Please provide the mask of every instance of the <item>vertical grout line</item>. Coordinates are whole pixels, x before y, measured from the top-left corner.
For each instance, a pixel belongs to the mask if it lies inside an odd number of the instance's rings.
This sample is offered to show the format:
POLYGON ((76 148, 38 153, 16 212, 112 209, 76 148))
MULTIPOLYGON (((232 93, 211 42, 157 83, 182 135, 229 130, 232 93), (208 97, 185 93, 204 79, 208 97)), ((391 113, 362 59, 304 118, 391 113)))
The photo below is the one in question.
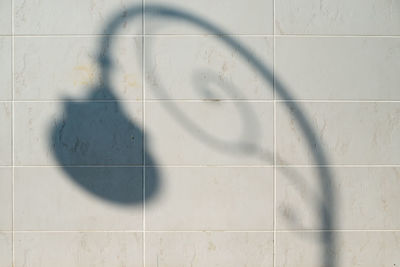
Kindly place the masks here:
POLYGON ((275 77, 275 53, 276 49, 275 34, 275 0, 273 0, 273 65, 272 69, 273 77, 273 140, 273 177, 273 257, 272 255, 273 261, 273 267, 277 266, 276 265, 276 167, 277 163, 276 142, 276 106, 275 77))
POLYGON ((143 134, 143 166, 142 173, 143 177, 142 181, 143 183, 142 187, 143 201, 143 206, 142 217, 143 215, 142 228, 143 229, 142 238, 143 242, 142 243, 143 248, 142 249, 143 253, 142 256, 143 266, 146 267, 146 217, 145 219, 146 213, 146 156, 146 138, 145 115, 146 96, 145 91, 145 51, 145 0, 142 0, 142 56, 142 107, 143 113, 142 111, 143 134))
POLYGON ((15 170, 15 163, 14 140, 14 135, 15 131, 14 130, 15 110, 15 106, 14 99, 15 101, 14 76, 15 78, 14 71, 14 60, 15 62, 14 53, 15 50, 14 45, 15 40, 14 39, 15 34, 14 31, 14 0, 11 0, 11 23, 12 45, 11 50, 12 48, 11 55, 12 59, 11 66, 12 79, 11 80, 12 84, 12 88, 11 115, 12 118, 11 133, 12 138, 11 139, 12 150, 11 155, 12 159, 12 220, 12 235, 11 239, 12 247, 12 266, 15 266, 15 251, 14 220, 14 204, 15 192, 14 188, 15 170))

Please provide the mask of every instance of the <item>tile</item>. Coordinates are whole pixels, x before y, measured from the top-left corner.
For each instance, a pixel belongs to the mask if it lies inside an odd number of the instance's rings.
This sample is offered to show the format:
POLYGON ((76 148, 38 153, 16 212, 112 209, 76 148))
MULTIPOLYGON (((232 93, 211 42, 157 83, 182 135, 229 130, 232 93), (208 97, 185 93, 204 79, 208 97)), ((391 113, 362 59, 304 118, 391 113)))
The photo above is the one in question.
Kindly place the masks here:
POLYGON ((71 98, 80 100, 91 99, 109 99, 138 100, 142 99, 142 41, 140 37, 115 37, 110 41, 107 52, 100 50, 100 46, 105 37, 91 36, 93 37, 19 37, 15 38, 15 97, 19 100, 62 100, 71 98), (100 62, 100 53, 107 55, 111 61, 111 67, 100 62), (107 82, 105 77, 111 77, 106 87, 107 82))
POLYGON ((173 266, 177 267, 190 266, 196 267, 205 266, 232 266, 236 267, 253 266, 272 266, 273 252, 272 246, 273 238, 273 233, 255 233, 211 232, 156 233, 146 233, 146 266, 153 267, 162 267, 173 266))
POLYGON ((0 265, 3 266, 12 266, 12 235, 13 234, 9 233, 0 232, 0 265))
POLYGON ((229 168, 219 167, 165 167, 160 169, 162 176, 162 184, 161 189, 152 202, 146 203, 146 229, 151 230, 273 230, 273 168, 251 168, 233 167, 229 168))
POLYGON ((219 101, 197 102, 185 102, 166 101, 146 103, 146 141, 146 145, 160 164, 179 165, 266 165, 272 163, 271 153, 272 149, 273 119, 272 115, 273 107, 272 103, 250 102, 223 102, 219 101))
POLYGON ((277 168, 276 192, 277 214, 277 220, 276 224, 278 230, 325 229, 356 230, 375 230, 380 229, 387 230, 400 229, 400 213, 398 206, 400 199, 397 190, 400 185, 400 169, 392 167, 342 167, 328 168, 324 167, 325 171, 329 171, 332 175, 331 181, 323 181, 328 177, 321 177, 318 168, 277 168), (323 211, 325 206, 332 219, 328 223, 323 211))
POLYGON ((400 158, 397 152, 400 148, 399 130, 400 120, 400 103, 393 103, 366 102, 362 103, 344 102, 304 102, 302 103, 281 103, 277 105, 277 116, 276 120, 278 164, 400 164, 400 158), (304 117, 307 122, 308 126, 301 120, 299 114, 304 117), (302 121, 302 126, 298 122, 302 121))
POLYGON ((329 0, 325 1, 313 0, 283 0, 281 1, 276 1, 275 11, 276 31, 279 34, 334 34, 357 35, 398 35, 400 31, 399 25, 400 21, 400 3, 396 1, 355 0, 350 1, 344 0, 329 0))
MULTIPOLYGON (((227 37, 203 36, 154 36, 146 38, 146 57, 146 99, 251 99, 260 100, 273 98, 273 85, 265 81, 265 77, 256 71, 254 64, 243 58, 243 53, 236 48, 232 48, 231 44, 227 45, 223 39, 227 37)), ((273 38, 261 37, 235 37, 236 41, 247 51, 264 64, 272 73, 273 47, 273 38)))
POLYGON ((224 33, 231 34, 273 34, 273 0, 253 0, 250 6, 245 1, 235 0, 221 0, 217 2, 209 1, 160 0, 146 0, 146 33, 157 34, 196 34, 200 33, 215 34, 217 33, 209 30, 210 25, 219 29, 224 33))
POLYGON ((12 168, 6 167, 0 167, 0 215, 1 213, 0 220, 0 230, 12 230, 12 205, 13 200, 12 193, 12 168))
POLYGON ((27 262, 31 266, 43 266, 41 267, 54 266, 66 267, 73 266, 81 267, 88 266, 130 266, 134 267, 143 265, 142 244, 142 235, 138 233, 66 233, 15 233, 15 267, 26 266, 27 262))
POLYGON ((0 127, 0 165, 11 165, 12 163, 12 126, 11 103, 9 102, 0 102, 0 120, 2 127, 0 127))
POLYGON ((25 34, 29 35, 46 34, 100 34, 104 33, 109 34, 113 33, 136 34, 141 33, 141 20, 142 0, 105 1, 77 0, 63 0, 55 2, 51 0, 37 0, 33 1, 15 0, 14 7, 15 13, 15 30, 16 34, 25 34), (109 27, 112 20, 114 27, 109 27), (135 20, 131 18, 135 15, 135 20))
MULTIPOLYGON (((12 53, 11 55, 12 47, 12 42, 11 37, 0 37, 0 100, 12 100, 12 53)), ((1 11, 1 6, 0 9, 1 11)), ((1 26, 1 21, 0 24, 1 26)))
POLYGON ((12 31, 12 1, 2 1, 0 4, 0 35, 10 35, 12 31))
POLYGON ((398 252, 400 248, 400 236, 399 232, 342 232, 334 233, 334 243, 327 244, 322 233, 307 233, 295 232, 293 233, 277 233, 276 262, 278 266, 283 266, 287 267, 294 266, 340 266, 342 267, 377 266, 381 267, 386 266, 397 266, 400 260, 400 255, 398 252))
POLYGON ((400 99, 398 87, 400 80, 398 73, 400 69, 400 38, 340 37, 327 37, 323 38, 313 37, 277 37, 276 42, 276 73, 294 99, 328 99, 339 100, 343 99, 358 100, 396 100, 400 99))
POLYGON ((15 229, 20 230, 100 230, 142 230, 142 168, 101 168, 79 167, 74 168, 40 167, 24 167, 15 169, 15 204, 14 213, 15 229))
POLYGON ((143 159, 142 146, 143 133, 141 125, 142 119, 142 104, 138 102, 17 102, 15 106, 15 165, 122 165, 141 164, 143 159))

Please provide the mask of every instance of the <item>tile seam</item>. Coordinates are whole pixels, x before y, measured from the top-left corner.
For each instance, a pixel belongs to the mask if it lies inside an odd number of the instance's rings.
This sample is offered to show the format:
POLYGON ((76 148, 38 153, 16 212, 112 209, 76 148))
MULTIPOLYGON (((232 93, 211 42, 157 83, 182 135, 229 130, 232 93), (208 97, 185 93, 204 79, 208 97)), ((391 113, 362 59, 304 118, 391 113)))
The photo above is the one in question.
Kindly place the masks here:
POLYGON ((143 209, 142 214, 143 218, 142 225, 143 229, 142 240, 143 240, 142 245, 142 250, 143 252, 142 257, 143 267, 147 266, 146 265, 146 116, 145 112, 146 108, 146 87, 145 64, 146 59, 145 56, 145 44, 146 40, 145 23, 146 16, 145 11, 146 0, 142 0, 142 56, 142 105, 143 113, 142 111, 143 134, 143 160, 142 158, 143 163, 142 174, 143 175, 142 179, 143 183, 142 187, 143 203, 143 209))
POLYGON ((169 102, 182 103, 191 103, 195 102, 200 103, 259 103, 290 103, 294 102, 297 103, 400 103, 400 100, 300 100, 302 99, 294 100, 278 100, 280 99, 272 100, 258 100, 230 99, 204 99, 199 100, 193 99, 171 99, 149 100, 98 100, 75 100, 70 101, 62 100, 0 100, 0 103, 12 103, 10 102, 19 103, 60 103, 73 102, 96 103, 155 103, 169 102))
MULTIPOLYGON (((300 165, 302 164, 284 165, 276 164, 276 168, 317 168, 321 167, 332 168, 396 168, 400 167, 400 164, 386 164, 388 165, 380 164, 342 164, 320 165, 300 165)), ((145 165, 13 165, 2 165, 0 168, 11 168, 13 167, 18 169, 27 168, 141 168, 145 165)), ((200 165, 202 164, 196 165, 147 165, 146 163, 146 168, 272 168, 275 166, 273 164, 269 165, 200 165)))
POLYGON ((276 75, 275 71, 276 65, 276 42, 275 19, 275 10, 276 2, 277 1, 273 0, 273 39, 273 64, 272 68, 273 84, 273 248, 272 255, 273 267, 277 266, 276 265, 276 241, 277 243, 276 237, 277 231, 276 233, 277 228, 276 223, 277 223, 276 216, 276 192, 277 184, 276 186, 277 181, 276 176, 277 160, 276 137, 277 130, 276 127, 276 88, 275 79, 276 81, 275 75, 276 75))
MULTIPOLYGON (((145 233, 269 233, 273 234, 274 232, 279 233, 319 233, 323 232, 350 233, 359 233, 378 232, 400 232, 400 229, 353 229, 331 230, 309 229, 305 230, 248 230, 146 230, 145 233)), ((143 233, 143 230, 81 230, 19 230, 12 231, 4 230, 0 230, 0 233, 12 233, 10 232, 19 233, 143 233)))
POLYGON ((12 49, 11 55, 12 59, 11 66, 12 80, 11 78, 12 84, 12 110, 11 114, 12 118, 12 123, 11 127, 12 135, 11 141, 12 149, 11 156, 12 154, 12 239, 11 244, 12 248, 12 266, 16 265, 15 264, 15 226, 14 228, 15 220, 14 216, 15 212, 15 186, 14 182, 15 178, 15 148, 14 150, 15 144, 15 101, 15 77, 14 73, 15 55, 15 36, 14 13, 14 0, 11 0, 11 17, 12 49))
MULTIPOLYGON (((20 38, 51 38, 55 37, 66 38, 70 37, 73 38, 78 38, 93 37, 93 38, 106 36, 125 37, 141 37, 145 36, 152 37, 208 37, 229 36, 248 37, 267 37, 288 38, 387 38, 387 39, 391 38, 395 39, 400 38, 400 35, 346 35, 334 34, 330 35, 312 34, 240 34, 236 33, 220 34, 199 33, 197 34, 170 34, 166 33, 162 34, 96 34, 90 33, 88 34, 14 34, 15 37, 20 38)), ((0 37, 10 37, 14 35, 2 34, 1 33, 0 37)))

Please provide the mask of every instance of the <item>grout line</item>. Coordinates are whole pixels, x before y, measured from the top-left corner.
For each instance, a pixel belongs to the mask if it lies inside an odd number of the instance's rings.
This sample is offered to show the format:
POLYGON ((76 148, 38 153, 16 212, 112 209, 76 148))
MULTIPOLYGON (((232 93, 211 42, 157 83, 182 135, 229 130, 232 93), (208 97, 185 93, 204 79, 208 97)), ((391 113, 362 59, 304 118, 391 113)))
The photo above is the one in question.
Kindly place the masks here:
POLYGON ((348 233, 357 233, 380 232, 400 232, 400 229, 350 229, 334 230, 312 229, 283 230, 220 230, 215 230, 145 230, 147 231, 141 230, 19 230, 9 231, 5 230, 0 232, 1 233, 12 233, 10 232, 19 233, 145 233, 143 232, 150 233, 272 233, 318 233, 325 232, 348 233))
POLYGON ((143 230, 81 230, 77 229, 79 230, 17 230, 14 232, 19 233, 143 233, 143 230))
POLYGON ((143 175, 142 179, 143 209, 142 215, 143 217, 142 228, 143 226, 143 238, 142 236, 143 241, 142 246, 143 246, 142 250, 143 252, 142 256, 143 260, 143 267, 147 266, 146 265, 146 122, 145 118, 146 118, 145 114, 146 100, 146 87, 145 64, 145 59, 146 61, 145 54, 145 7, 146 1, 142 0, 142 35, 143 33, 142 40, 142 105, 143 113, 142 111, 143 135, 143 157, 142 161, 144 165, 142 170, 142 175, 143 175))
MULTIPOLYGON (((315 38, 313 37, 320 38, 400 38, 400 35, 372 35, 352 34, 354 35, 348 34, 324 34, 326 35, 320 34, 273 34, 277 37, 302 38, 315 38)), ((268 36, 269 35, 265 35, 263 36, 268 36)), ((257 36, 259 36, 258 35, 254 35, 257 36)), ((264 35, 259 35, 261 36, 262 36, 264 35)))
POLYGON ((16 100, 13 102, 20 103, 69 103, 73 102, 84 103, 90 102, 95 103, 122 103, 126 102, 135 103, 141 103, 144 101, 142 100, 121 100, 123 99, 117 100, 87 100, 83 99, 81 100, 77 99, 69 100, 60 100, 54 99, 56 100, 16 100))
MULTIPOLYGON (((80 99, 66 100, 55 99, 53 100, 15 100, 15 102, 30 103, 36 103, 34 102, 43 103, 62 103, 79 102, 88 103, 86 102, 101 103, 116 103, 125 102, 130 103, 130 102, 134 103, 153 102, 212 102, 210 103, 219 102, 249 102, 272 103, 274 100, 262 100, 240 99, 157 99, 143 100, 145 99, 139 100, 125 100, 121 99, 115 100, 90 100, 84 99, 78 100, 80 99)), ((0 100, 0 102, 10 102, 13 100, 0 100)))
POLYGON ((275 75, 276 75, 275 71, 276 65, 275 58, 276 60, 276 43, 275 20, 275 4, 276 6, 275 0, 273 0, 273 57, 273 63, 272 67, 273 81, 273 248, 272 255, 273 267, 277 266, 276 265, 276 222, 277 224, 276 215, 277 211, 276 210, 276 185, 277 181, 276 176, 277 161, 276 136, 276 100, 275 75))
POLYGON ((400 100, 337 100, 319 99, 311 100, 303 99, 300 99, 296 100, 277 100, 275 101, 282 103, 291 102, 295 102, 314 103, 312 102, 321 103, 399 103, 400 101, 400 100))
POLYGON ((12 118, 11 133, 12 139, 11 137, 12 153, 11 152, 12 159, 12 242, 11 240, 12 246, 12 266, 16 265, 15 264, 15 225, 14 227, 15 221, 15 144, 14 146, 15 140, 15 72, 14 74, 15 68, 15 36, 14 13, 14 0, 11 0, 11 18, 12 48, 11 55, 12 59, 11 66, 12 80, 11 78, 12 86, 12 110, 11 114, 12 118))
POLYGON ((227 103, 238 103, 242 102, 247 103, 290 103, 294 102, 303 103, 400 103, 400 100, 325 100, 327 99, 309 100, 300 99, 298 100, 286 100, 272 99, 268 100, 246 99, 165 99, 133 100, 121 100, 123 99, 115 100, 87 100, 83 99, 65 100, 53 99, 55 100, 0 100, 0 103, 12 103, 10 102, 19 103, 56 103, 77 102, 81 102, 85 103, 89 102, 96 103, 158 103, 165 102, 186 103, 184 102, 195 103, 197 102, 202 103, 220 103, 218 102, 227 103))
MULTIPOLYGON (((71 100, 60 100, 57 99, 53 100, 15 100, 15 102, 28 103, 60 103, 81 102, 85 103, 89 102, 96 103, 124 103, 124 102, 128 103, 132 103, 155 102, 205 102, 209 103, 218 102, 256 102, 265 103, 263 102, 272 103, 274 100, 257 100, 235 99, 168 99, 146 100, 121 100, 123 99, 115 100, 87 100, 83 99, 81 100, 77 99, 71 100)), ((2 102, 12 102, 12 100, 0 100, 0 104, 2 102)))
MULTIPOLYGON (((346 164, 316 165, 285 165, 275 164, 276 168, 319 168, 323 167, 328 168, 396 168, 400 167, 400 164, 389 164, 385 165, 375 164, 346 164)), ((140 168, 145 166, 143 165, 13 165, 2 165, 0 168, 59 168, 140 168)), ((145 168, 272 168, 275 166, 273 164, 269 165, 200 165, 202 164, 196 165, 150 165, 146 164, 145 168)))
MULTIPOLYGON (((80 102, 87 103, 85 102, 102 103, 111 103, 130 102, 134 103, 153 102, 236 102, 258 102, 262 103, 267 102, 272 103, 274 100, 258 100, 236 99, 168 99, 140 100, 125 100, 121 99, 115 100, 88 100, 84 99, 80 100, 79 99, 69 100, 63 100, 55 99, 53 100, 15 100, 15 102, 30 103, 36 103, 34 102, 43 103, 61 103, 80 102)), ((13 100, 0 100, 0 102, 10 102, 13 100)))
MULTIPOLYGON (((144 167, 149 168, 208 168, 206 167, 215 168, 270 168, 274 165, 150 165, 146 164, 146 166, 144 165, 16 165, 15 168, 140 168, 144 167)), ((13 166, 11 165, 3 165, 5 166, 0 166, 0 168, 8 168, 13 166)))
MULTIPOLYGON (((14 36, 18 38, 35 38, 58 37, 65 38, 70 37, 74 38, 93 37, 102 37, 106 36, 123 37, 140 37, 144 36, 157 37, 205 37, 232 36, 255 37, 277 37, 300 38, 360 38, 400 38, 400 35, 360 35, 362 34, 355 35, 347 34, 349 35, 339 34, 328 34, 324 35, 320 34, 242 34, 238 33, 216 34, 205 33, 197 34, 184 34, 186 33, 178 34, 174 33, 174 34, 163 33, 155 34, 148 34, 15 34, 14 36)), ((0 34, 0 37, 10 37, 13 35, 4 34, 0 34)))
POLYGON ((276 230, 277 233, 312 233, 331 232, 345 232, 343 233, 350 232, 400 232, 400 229, 363 229, 365 230, 359 229, 346 229, 338 230, 340 229, 334 230, 314 229, 300 229, 296 230, 276 230))

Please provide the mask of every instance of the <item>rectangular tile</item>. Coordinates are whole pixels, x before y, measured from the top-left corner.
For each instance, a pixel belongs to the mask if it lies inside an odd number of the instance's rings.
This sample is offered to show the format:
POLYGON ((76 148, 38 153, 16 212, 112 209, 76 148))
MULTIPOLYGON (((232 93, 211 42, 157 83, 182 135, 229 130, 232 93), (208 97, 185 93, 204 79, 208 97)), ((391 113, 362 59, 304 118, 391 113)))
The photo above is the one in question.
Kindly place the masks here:
POLYGON ((260 233, 204 232, 186 232, 182 233, 146 233, 146 266, 153 267, 166 267, 172 266, 176 267, 191 266, 195 267, 208 266, 230 266, 234 267, 255 266, 273 266, 273 251, 272 247, 273 237, 273 233, 260 233))
POLYGON ((72 98, 77 99, 107 99, 140 100, 142 96, 142 42, 141 37, 112 37, 107 52, 99 50, 105 37, 42 37, 38 38, 26 37, 15 38, 15 97, 19 100, 60 100, 72 98), (105 54, 111 61, 109 66, 100 62, 100 54, 105 54), (111 92, 105 90, 105 83, 109 75, 108 88, 111 92))
MULTIPOLYGON (((12 49, 12 42, 11 37, 0 37, 0 100, 12 100, 12 53, 11 55, 12 49)), ((0 11, 1 13, 1 6, 0 11)), ((1 21, 0 24, 1 26, 1 21)))
POLYGON ((12 168, 6 167, 0 167, 0 215, 1 213, 0 220, 0 230, 12 230, 12 219, 13 213, 12 209, 13 205, 12 186, 12 168))
MULTIPOLYGON (((242 53, 224 43, 223 37, 203 36, 171 36, 155 37, 146 37, 146 57, 146 99, 257 99, 273 99, 273 84, 265 82, 263 75, 257 72, 252 63, 244 59, 242 53)), ((273 45, 272 38, 262 37, 234 37, 250 53, 268 67, 272 73, 273 45)))
POLYGON ((276 184, 277 222, 277 230, 325 229, 329 228, 345 230, 400 230, 400 213, 398 206, 400 199, 397 189, 400 185, 400 168, 378 167, 362 168, 354 167, 338 168, 323 168, 332 174, 331 181, 323 181, 329 178, 320 176, 318 168, 278 168, 276 184), (323 211, 325 207, 332 219, 327 223, 327 217, 323 211))
POLYGON ((272 34, 273 30, 273 0, 253 0, 251 5, 243 1, 237 0, 221 0, 217 2, 209 1, 159 0, 146 0, 146 33, 155 34, 196 34, 200 33, 215 34, 217 32, 211 32, 207 29, 210 24, 228 34, 272 34), (160 6, 167 9, 160 10, 160 6))
MULTIPOLYGON (((278 78, 283 82, 293 99, 325 99, 376 100, 393 100, 400 99, 398 87, 400 80, 398 73, 400 69, 400 38, 389 38, 331 37, 327 38, 307 37, 284 37, 276 39, 276 67, 278 78)), ((278 93, 277 98, 283 99, 278 93)))
POLYGON ((334 34, 357 35, 396 35, 400 34, 399 21, 400 23, 400 3, 396 1, 355 0, 350 1, 344 0, 329 0, 325 1, 313 0, 283 0, 281 1, 276 1, 275 10, 276 32, 282 34, 334 34))
POLYGON ((318 266, 339 266, 343 267, 364 266, 397 266, 400 261, 400 255, 398 252, 400 249, 400 232, 340 232, 334 233, 334 243, 326 243, 323 233, 307 233, 295 232, 293 233, 277 233, 276 266, 283 266, 287 267, 296 266, 307 266, 311 267, 318 266))
POLYGON ((234 167, 228 168, 218 167, 214 168, 210 167, 177 167, 159 168, 156 172, 150 168, 146 171, 146 189, 151 189, 150 182, 154 180, 150 175, 159 172, 162 180, 159 192, 155 196, 153 201, 146 202, 146 229, 151 230, 273 230, 273 168, 248 168, 234 167))
MULTIPOLYGON (((278 79, 283 82, 293 99, 329 99, 338 100, 342 99, 359 100, 400 100, 400 94, 398 88, 400 81, 399 73, 400 67, 400 38, 327 37, 323 38, 313 37, 277 37, 276 42, 276 70, 278 79)), ((278 93, 277 98, 283 99, 278 93)))
POLYGON ((80 34, 100 34, 104 33, 109 34, 113 33, 136 34, 141 33, 142 23, 141 12, 142 4, 141 0, 102 1, 80 0, 63 0, 55 2, 51 0, 33 1, 15 0, 14 6, 15 26, 15 30, 16 34, 80 34), (109 28, 108 24, 112 21, 116 22, 113 27, 109 28), (132 15, 138 13, 134 21, 131 19, 132 15))
POLYGON ((11 34, 12 30, 12 1, 2 1, 0 4, 0 35, 7 35, 11 34))
POLYGON ((277 151, 279 164, 400 164, 400 157, 398 151, 400 147, 399 131, 400 127, 400 103, 342 103, 332 102, 324 103, 306 102, 304 103, 281 103, 277 105, 277 117, 276 121, 277 133, 277 151), (299 114, 305 117, 306 122, 300 119, 299 114), (326 158, 323 163, 321 161, 322 156, 326 158))
POLYGON ((75 266, 79 267, 94 266, 121 266, 134 267, 143 265, 142 244, 142 235, 138 233, 45 233, 29 233, 15 233, 15 267, 26 266, 27 262, 31 266, 37 266, 46 267, 55 266, 66 267, 75 266))
POLYGON ((0 232, 0 265, 3 266, 12 266, 12 235, 13 234, 9 233, 0 232))
POLYGON ((142 168, 97 168, 83 167, 79 168, 27 167, 15 168, 15 206, 14 211, 15 229, 20 230, 137 230, 142 230, 142 168))
POLYGON ((138 102, 20 102, 15 104, 15 165, 118 165, 141 164, 143 160, 142 149, 143 145, 142 118, 142 104, 138 102))
POLYGON ((160 164, 185 165, 251 165, 272 164, 272 159, 271 153, 272 149, 273 119, 272 115, 273 107, 272 103, 248 102, 222 102, 218 101, 200 102, 183 102, 166 101, 162 102, 152 102, 146 104, 146 133, 150 136, 146 140, 146 150, 153 154, 160 164))
POLYGON ((0 165, 11 165, 12 161, 12 116, 11 103, 9 102, 0 102, 0 120, 1 124, 0 131, 0 165))

